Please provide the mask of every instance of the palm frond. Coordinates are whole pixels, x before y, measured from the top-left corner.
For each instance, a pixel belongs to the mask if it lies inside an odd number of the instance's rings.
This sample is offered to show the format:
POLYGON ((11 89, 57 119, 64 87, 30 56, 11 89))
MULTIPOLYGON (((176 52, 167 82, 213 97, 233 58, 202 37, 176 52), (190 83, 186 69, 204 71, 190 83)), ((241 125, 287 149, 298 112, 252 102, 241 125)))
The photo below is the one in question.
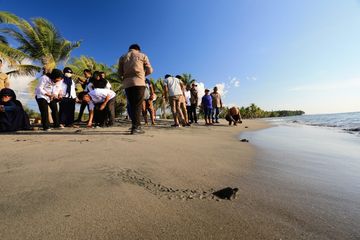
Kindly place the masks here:
POLYGON ((5 36, 0 35, 0 43, 7 45, 8 45, 8 42, 5 36))
POLYGON ((27 75, 28 76, 35 76, 35 74, 41 71, 41 68, 37 66, 31 65, 17 65, 14 70, 12 70, 6 73, 10 76, 15 77, 27 75))
POLYGON ((29 56, 21 51, 11 47, 8 45, 1 43, 0 44, 0 57, 1 57, 11 65, 15 65, 19 62, 27 58, 29 58, 29 56))

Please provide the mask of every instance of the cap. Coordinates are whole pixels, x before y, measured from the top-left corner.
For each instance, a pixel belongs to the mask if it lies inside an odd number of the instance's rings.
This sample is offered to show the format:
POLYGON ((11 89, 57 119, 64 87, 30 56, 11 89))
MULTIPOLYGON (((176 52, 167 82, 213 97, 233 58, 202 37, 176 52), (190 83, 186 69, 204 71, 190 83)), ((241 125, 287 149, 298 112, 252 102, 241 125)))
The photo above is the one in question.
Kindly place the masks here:
POLYGON ((63 70, 64 75, 66 73, 73 73, 72 69, 69 67, 65 67, 63 70))

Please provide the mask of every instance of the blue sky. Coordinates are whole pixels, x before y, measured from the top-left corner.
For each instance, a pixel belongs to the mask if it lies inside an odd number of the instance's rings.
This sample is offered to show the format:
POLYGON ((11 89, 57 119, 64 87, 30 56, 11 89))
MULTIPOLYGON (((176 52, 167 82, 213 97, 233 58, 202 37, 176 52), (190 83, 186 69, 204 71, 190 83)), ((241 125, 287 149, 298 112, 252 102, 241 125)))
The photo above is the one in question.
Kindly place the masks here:
POLYGON ((300 109, 308 113, 319 113, 360 111, 360 2, 355 0, 221 0, 172 0, 134 1, 126 0, 80 1, 72 0, 54 1, 36 0, 29 1, 11 0, 0 0, 0 9, 12 12, 26 19, 39 16, 47 18, 59 28, 64 37, 70 40, 83 40, 81 47, 73 52, 73 56, 85 55, 94 57, 98 61, 113 65, 131 43, 138 42, 149 57, 155 71, 151 77, 158 78, 166 74, 191 73, 195 79, 211 88, 216 84, 221 84, 225 91, 224 102, 230 105, 246 106, 253 102, 265 110, 300 109))

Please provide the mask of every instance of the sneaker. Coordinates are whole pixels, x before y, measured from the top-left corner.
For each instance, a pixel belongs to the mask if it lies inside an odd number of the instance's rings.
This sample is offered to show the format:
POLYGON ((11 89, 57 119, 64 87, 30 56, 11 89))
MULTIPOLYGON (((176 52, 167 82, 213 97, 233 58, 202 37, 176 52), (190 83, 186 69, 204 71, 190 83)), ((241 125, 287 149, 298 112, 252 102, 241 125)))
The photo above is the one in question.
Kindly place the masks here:
POLYGON ((131 132, 132 135, 143 134, 146 132, 140 128, 133 128, 132 127, 131 132))
POLYGON ((52 130, 51 128, 46 128, 48 129, 42 129, 47 132, 48 132, 52 130))

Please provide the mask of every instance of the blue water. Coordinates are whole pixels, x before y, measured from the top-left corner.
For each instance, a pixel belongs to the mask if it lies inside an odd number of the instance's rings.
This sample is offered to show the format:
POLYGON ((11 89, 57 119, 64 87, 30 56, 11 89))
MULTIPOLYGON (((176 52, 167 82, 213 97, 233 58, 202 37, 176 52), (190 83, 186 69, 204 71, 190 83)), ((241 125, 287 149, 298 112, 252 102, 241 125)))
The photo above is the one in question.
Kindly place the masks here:
POLYGON ((352 133, 357 133, 360 137, 360 112, 353 112, 351 113, 324 114, 312 115, 306 115, 289 117, 279 118, 271 118, 266 120, 272 123, 279 125, 289 125, 287 126, 296 125, 305 125, 321 127, 326 128, 331 128, 352 133))

